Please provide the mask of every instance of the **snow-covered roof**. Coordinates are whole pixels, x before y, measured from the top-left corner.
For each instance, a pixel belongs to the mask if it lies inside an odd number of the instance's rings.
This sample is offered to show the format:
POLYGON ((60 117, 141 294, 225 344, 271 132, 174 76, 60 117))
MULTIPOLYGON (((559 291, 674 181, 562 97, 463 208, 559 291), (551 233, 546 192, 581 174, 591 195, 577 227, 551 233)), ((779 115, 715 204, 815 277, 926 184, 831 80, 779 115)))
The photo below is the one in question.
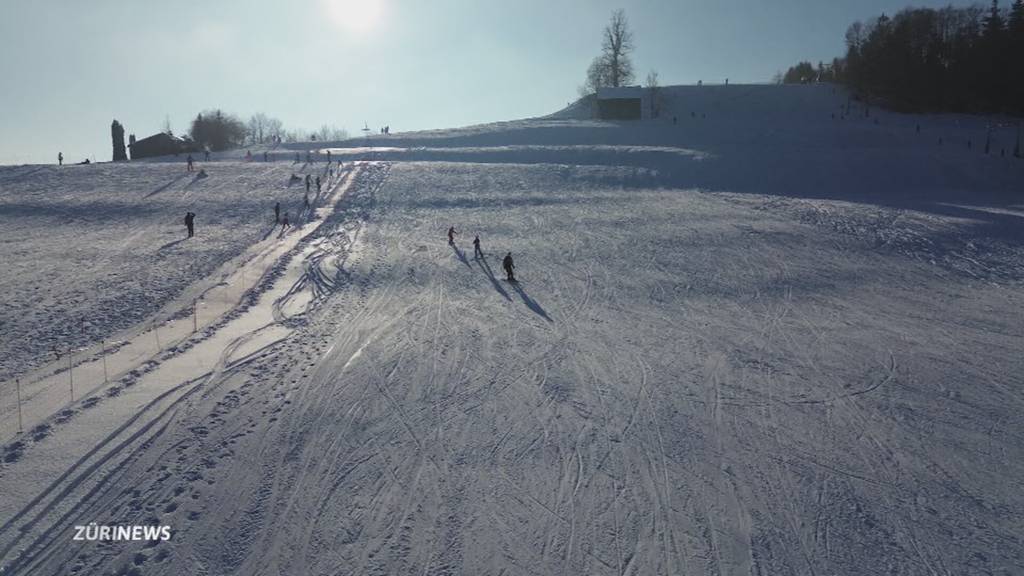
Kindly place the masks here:
POLYGON ((597 94, 597 99, 613 99, 636 98, 644 98, 644 89, 640 86, 624 86, 622 87, 609 87, 599 88, 597 94))

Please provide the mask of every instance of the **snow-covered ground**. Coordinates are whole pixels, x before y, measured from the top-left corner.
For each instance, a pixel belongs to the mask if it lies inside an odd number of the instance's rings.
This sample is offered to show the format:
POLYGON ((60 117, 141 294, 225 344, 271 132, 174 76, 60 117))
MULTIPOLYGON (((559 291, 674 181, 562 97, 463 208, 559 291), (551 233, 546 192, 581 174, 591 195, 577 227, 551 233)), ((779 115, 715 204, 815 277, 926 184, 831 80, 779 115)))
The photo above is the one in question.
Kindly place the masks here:
MULTIPOLYGON (((344 160, 310 218, 290 235, 266 237, 270 201, 286 192, 294 149, 273 149, 268 165, 223 159, 207 167, 253 186, 221 185, 200 213, 221 211, 221 229, 211 229, 198 273, 175 273, 192 257, 158 252, 180 229, 177 214, 196 201, 186 181, 156 195, 174 218, 166 221, 143 197, 181 172, 160 162, 94 166, 103 178, 39 168, 67 179, 59 196, 27 201, 29 167, 1 172, 6 259, 24 273, 4 279, 4 300, 43 315, 24 293, 54 280, 87 296, 159 268, 173 278, 124 324, 94 327, 93 339, 122 327, 125 352, 110 385, 97 383, 97 357, 92 357, 94 393, 74 403, 38 392, 28 433, 14 435, 10 384, 1 390, 6 442, 0 480, 0 567, 15 574, 1014 574, 1024 572, 1024 398, 1020 374, 1024 371, 1024 162, 999 154, 1012 146, 1012 128, 998 125, 986 156, 984 118, 899 116, 875 110, 842 118, 846 97, 829 87, 734 86, 666 89, 667 113, 657 122, 609 123, 579 118, 579 109, 543 119, 337 143, 331 157, 344 160), (167 542, 74 541, 74 525, 168 525, 174 536, 167 542), (54 239, 54 222, 79 212, 88 189, 125 223, 69 223, 63 240, 54 239), (228 294, 193 335, 180 305, 219 286, 228 294), (118 256, 91 266, 64 264, 76 242, 115 247, 137 231, 118 256), (128 354, 155 339, 145 325, 158 309, 177 340, 159 352, 128 354), (511 251, 521 283, 504 282, 500 259, 511 251), (479 233, 486 257, 475 259, 470 239, 479 233), (459 231, 454 248, 443 237, 451 224, 459 231)), ((41 333, 63 345, 80 336, 41 324, 8 337, 5 308, 3 352, 15 357, 41 333)), ((51 365, 24 378, 64 383, 51 365)))

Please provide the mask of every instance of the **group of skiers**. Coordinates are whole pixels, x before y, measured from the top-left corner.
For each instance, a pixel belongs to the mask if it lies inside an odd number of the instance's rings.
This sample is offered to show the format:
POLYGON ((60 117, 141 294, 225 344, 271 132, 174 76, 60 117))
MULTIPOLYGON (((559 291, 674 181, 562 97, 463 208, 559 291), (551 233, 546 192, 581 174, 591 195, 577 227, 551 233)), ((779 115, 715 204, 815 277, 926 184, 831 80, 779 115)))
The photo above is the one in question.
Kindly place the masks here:
MULTIPOLYGON (((507 281, 512 282, 517 282, 514 273, 515 265, 510 251, 506 255, 502 261, 502 265, 505 272, 507 281)), ((485 255, 480 246, 480 239, 478 234, 473 238, 474 254, 474 259, 486 259, 485 255)), ((447 236, 449 245, 455 247, 455 237, 458 233, 453 226, 448 229, 447 236)))

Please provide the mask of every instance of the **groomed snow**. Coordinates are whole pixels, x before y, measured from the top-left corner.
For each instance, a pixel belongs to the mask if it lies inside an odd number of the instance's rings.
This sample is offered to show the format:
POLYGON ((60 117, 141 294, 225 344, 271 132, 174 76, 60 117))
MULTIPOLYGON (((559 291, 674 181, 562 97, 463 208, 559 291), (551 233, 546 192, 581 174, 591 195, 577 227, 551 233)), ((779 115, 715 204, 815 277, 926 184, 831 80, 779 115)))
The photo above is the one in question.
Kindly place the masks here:
MULTIPOLYGON (((1024 365, 1023 161, 999 155, 1013 133, 1006 125, 993 131, 996 153, 983 154, 984 118, 901 116, 880 111, 840 118, 847 97, 829 87, 732 86, 667 89, 668 115, 640 124, 550 118, 331 144, 333 158, 347 161, 317 214, 278 251, 273 237, 236 251, 274 256, 239 260, 262 273, 236 313, 145 364, 126 393, 70 404, 30 434, 8 435, 0 476, 0 564, 7 574, 55 574, 1010 574, 1024 572, 1024 474, 1021 375, 1024 365), (170 542, 73 542, 73 525, 169 525, 170 542), (499 259, 511 250, 521 283, 505 282, 499 259), (479 232, 486 257, 475 259, 470 241, 479 232), (453 247, 443 237, 450 225, 460 232, 453 247), (177 382, 167 365, 188 365, 177 382)), ((237 164, 239 175, 293 172, 289 149, 274 151, 270 165, 237 164)), ((62 259, 61 246, 41 231, 23 242, 43 258, 62 259)), ((270 184, 250 191, 254 214, 279 192, 270 184)), ((112 179, 164 168, 106 165, 112 179)), ((3 218, 53 218, 63 204, 55 200, 39 212, 3 218)), ((177 188, 167 200, 180 212, 189 191, 177 188)), ((225 257, 226 275, 241 275, 225 257)))

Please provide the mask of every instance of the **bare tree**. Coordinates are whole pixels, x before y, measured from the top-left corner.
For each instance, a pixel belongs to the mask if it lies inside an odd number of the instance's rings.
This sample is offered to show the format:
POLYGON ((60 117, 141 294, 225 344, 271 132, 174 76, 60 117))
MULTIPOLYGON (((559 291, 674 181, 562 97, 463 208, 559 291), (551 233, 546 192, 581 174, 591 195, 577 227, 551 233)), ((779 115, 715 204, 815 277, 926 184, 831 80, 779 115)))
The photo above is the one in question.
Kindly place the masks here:
POLYGON ((266 132, 266 136, 276 141, 279 138, 283 138, 284 134, 283 122, 279 119, 271 117, 267 119, 265 127, 266 132))
POLYGON ((251 143, 264 143, 265 132, 269 118, 263 113, 256 113, 250 117, 247 126, 248 138, 251 143))
POLYGON ((333 126, 323 125, 316 133, 318 139, 323 142, 340 141, 348 138, 348 134, 346 130, 333 126))
POLYGON ((619 9, 612 13, 611 19, 603 32, 601 54, 592 61, 587 71, 586 81, 580 92, 593 93, 603 87, 618 87, 631 83, 634 78, 634 70, 630 55, 633 49, 633 34, 629 28, 628 21, 623 10, 619 9))
POLYGON ((629 28, 625 13, 621 8, 612 13, 611 20, 604 30, 604 36, 602 44, 603 57, 606 61, 609 84, 613 87, 618 87, 630 83, 634 77, 633 67, 630 55, 633 49, 633 35, 629 28))
POLYGON ((660 111, 661 89, 659 82, 659 76, 656 70, 651 70, 648 74, 645 81, 645 86, 649 92, 650 106, 650 113, 652 118, 658 117, 660 111))

